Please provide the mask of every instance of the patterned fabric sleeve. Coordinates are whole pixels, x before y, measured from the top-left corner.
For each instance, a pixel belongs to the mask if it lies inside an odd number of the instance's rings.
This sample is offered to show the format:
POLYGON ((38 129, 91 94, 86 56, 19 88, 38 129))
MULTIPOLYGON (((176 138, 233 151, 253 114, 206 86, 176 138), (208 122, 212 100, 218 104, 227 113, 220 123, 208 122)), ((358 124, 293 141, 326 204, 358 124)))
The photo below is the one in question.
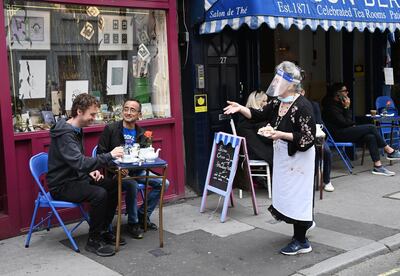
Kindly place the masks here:
POLYGON ((297 105, 293 105, 290 111, 291 112, 290 116, 290 120, 293 126, 294 131, 293 134, 293 146, 299 151, 306 151, 313 146, 315 142, 316 124, 315 120, 313 116, 312 108, 311 104, 307 102, 303 102, 302 104, 297 105))

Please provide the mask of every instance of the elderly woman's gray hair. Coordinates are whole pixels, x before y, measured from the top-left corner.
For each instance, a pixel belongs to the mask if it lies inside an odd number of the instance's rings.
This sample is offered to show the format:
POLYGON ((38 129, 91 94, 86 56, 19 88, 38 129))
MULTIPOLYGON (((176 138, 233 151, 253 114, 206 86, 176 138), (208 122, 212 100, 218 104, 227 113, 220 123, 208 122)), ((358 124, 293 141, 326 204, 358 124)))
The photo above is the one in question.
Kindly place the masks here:
MULTIPOLYGON (((282 62, 276 66, 275 70, 282 70, 287 73, 291 75, 294 79, 301 81, 302 79, 302 73, 300 67, 299 67, 295 64, 292 62, 288 61, 284 61, 282 62)), ((299 83, 296 88, 296 92, 300 92, 302 88, 301 84, 299 83)))

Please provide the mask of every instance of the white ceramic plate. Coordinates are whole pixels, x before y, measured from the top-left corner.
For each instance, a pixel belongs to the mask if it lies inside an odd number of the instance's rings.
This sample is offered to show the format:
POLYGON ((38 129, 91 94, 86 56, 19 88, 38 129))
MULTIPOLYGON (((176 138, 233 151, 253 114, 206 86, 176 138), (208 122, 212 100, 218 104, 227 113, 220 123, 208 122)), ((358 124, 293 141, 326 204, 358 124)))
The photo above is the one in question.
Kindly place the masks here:
POLYGON ((118 158, 117 161, 122 164, 127 164, 136 163, 140 161, 140 159, 138 158, 134 158, 127 161, 124 160, 120 158, 118 158))

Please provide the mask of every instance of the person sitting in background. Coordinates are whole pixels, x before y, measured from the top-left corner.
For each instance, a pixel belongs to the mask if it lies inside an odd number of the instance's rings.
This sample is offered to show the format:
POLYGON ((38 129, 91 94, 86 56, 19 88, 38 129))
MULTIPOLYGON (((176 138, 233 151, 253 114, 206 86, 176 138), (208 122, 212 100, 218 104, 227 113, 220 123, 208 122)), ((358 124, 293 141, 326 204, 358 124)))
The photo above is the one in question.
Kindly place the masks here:
MULTIPOLYGON (((248 119, 241 115, 239 115, 238 130, 238 135, 242 136, 246 138, 246 143, 248 151, 249 159, 261 160, 265 160, 269 165, 272 171, 273 157, 273 153, 272 140, 257 134, 258 129, 266 125, 266 122, 258 123, 248 119)), ((256 90, 251 93, 248 98, 246 105, 247 108, 252 108, 258 110, 262 110, 267 103, 268 97, 264 91, 256 90)), ((258 177, 257 182, 260 183, 265 187, 267 187, 266 179, 259 179, 258 177)))
POLYGON ((395 172, 390 171, 381 164, 379 149, 381 148, 385 151, 387 160, 400 160, 400 153, 388 145, 378 132, 375 126, 371 124, 356 125, 352 118, 352 112, 350 108, 351 101, 348 95, 348 88, 342 83, 335 83, 329 88, 327 93, 322 102, 323 109, 322 116, 325 123, 336 142, 352 142, 362 144, 366 144, 369 150, 374 165, 372 173, 378 175, 391 176, 395 175, 395 172))
MULTIPOLYGON (((328 144, 326 140, 323 146, 323 176, 324 190, 328 192, 332 192, 334 191, 334 187, 331 182, 330 176, 331 172, 332 154, 328 144)), ((320 108, 318 103, 316 101, 308 100, 311 102, 313 110, 314 116, 314 118, 317 124, 323 125, 320 108)), ((301 93, 304 97, 305 93, 305 90, 303 89, 301 93)), ((317 158, 316 157, 316 162, 318 162, 317 158)), ((317 163, 316 166, 317 168, 317 163)))

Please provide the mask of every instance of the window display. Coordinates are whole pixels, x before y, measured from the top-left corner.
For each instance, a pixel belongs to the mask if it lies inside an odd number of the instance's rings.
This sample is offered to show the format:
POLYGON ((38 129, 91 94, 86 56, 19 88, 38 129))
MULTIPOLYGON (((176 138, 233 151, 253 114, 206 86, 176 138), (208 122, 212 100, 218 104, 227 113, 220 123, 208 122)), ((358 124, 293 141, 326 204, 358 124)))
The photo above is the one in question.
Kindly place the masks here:
POLYGON ((14 132, 23 132, 47 129, 60 117, 68 117, 70 107, 75 96, 81 93, 90 93, 100 99, 101 107, 96 122, 105 123, 120 118, 121 105, 126 98, 136 98, 143 103, 143 119, 171 117, 168 66, 168 55, 165 11, 78 5, 68 5, 31 1, 4 1, 12 104, 14 132))

